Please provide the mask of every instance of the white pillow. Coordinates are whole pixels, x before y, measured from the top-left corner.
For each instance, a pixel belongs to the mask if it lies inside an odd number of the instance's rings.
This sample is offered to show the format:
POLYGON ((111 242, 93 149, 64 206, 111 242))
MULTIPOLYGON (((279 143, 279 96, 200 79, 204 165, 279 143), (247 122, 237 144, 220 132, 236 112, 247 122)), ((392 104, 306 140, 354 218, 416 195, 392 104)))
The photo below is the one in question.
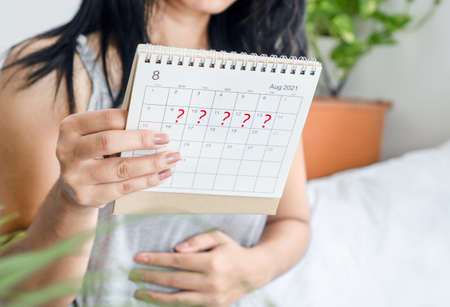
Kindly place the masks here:
POLYGON ((271 301, 274 306, 290 307, 309 306, 317 307, 338 306, 352 307, 369 306, 377 307, 384 306, 450 306, 450 141, 438 148, 412 152, 401 157, 359 169, 342 172, 333 176, 312 181, 307 185, 312 212, 312 239, 309 250, 301 262, 290 271, 260 290, 246 297, 240 306, 273 306, 263 303, 271 301))

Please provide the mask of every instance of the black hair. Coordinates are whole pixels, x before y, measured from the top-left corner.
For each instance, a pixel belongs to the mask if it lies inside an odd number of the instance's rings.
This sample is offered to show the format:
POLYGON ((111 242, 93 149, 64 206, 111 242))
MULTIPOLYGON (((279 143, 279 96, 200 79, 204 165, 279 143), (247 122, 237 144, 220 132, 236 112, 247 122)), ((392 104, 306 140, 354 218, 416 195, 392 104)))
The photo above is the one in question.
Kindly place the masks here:
MULTIPOLYGON (((63 79, 68 90, 69 106, 70 113, 74 113, 75 105, 73 78, 73 62, 76 50, 77 38, 80 34, 87 35, 96 32, 100 33, 100 48, 99 59, 103 64, 103 69, 106 79, 109 80, 106 62, 106 53, 108 48, 112 43, 117 49, 122 65, 122 72, 121 89, 113 103, 114 108, 120 106, 124 95, 127 81, 129 76, 136 47, 140 43, 147 43, 152 42, 147 32, 147 22, 149 11, 159 0, 83 0, 79 9, 71 21, 61 26, 37 36, 33 39, 52 38, 56 39, 51 45, 16 59, 10 64, 2 68, 5 70, 17 65, 23 67, 36 67, 27 75, 25 87, 30 86, 50 73, 56 71, 57 75, 57 92, 63 79)), ((306 54, 306 41, 304 33, 305 0, 238 0, 224 12, 212 16, 208 28, 209 43, 212 49, 230 51, 275 55, 302 56, 306 54)), ((108 80, 108 89, 112 98, 111 87, 108 80)))

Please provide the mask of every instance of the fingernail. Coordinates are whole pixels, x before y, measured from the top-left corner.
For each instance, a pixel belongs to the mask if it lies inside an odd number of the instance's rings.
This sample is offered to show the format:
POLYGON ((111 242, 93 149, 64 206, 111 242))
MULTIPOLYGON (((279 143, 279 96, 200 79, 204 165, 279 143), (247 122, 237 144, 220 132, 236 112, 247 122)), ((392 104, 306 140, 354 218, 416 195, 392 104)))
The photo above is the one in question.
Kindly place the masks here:
POLYGON ((163 133, 158 133, 153 136, 153 140, 154 144, 159 145, 161 145, 169 143, 169 136, 167 134, 163 133))
POLYGON ((162 170, 159 174, 158 172, 159 178, 161 180, 163 180, 169 178, 172 174, 172 170, 170 169, 168 169, 163 171, 162 170))
POLYGON ((142 254, 137 254, 135 257, 135 261, 140 263, 144 263, 148 262, 148 257, 146 255, 142 254))
POLYGON ((190 248, 189 247, 189 243, 187 242, 183 242, 179 244, 174 247, 178 250, 182 250, 190 248))
POLYGON ((180 160, 181 158, 181 154, 178 152, 173 152, 175 153, 171 153, 166 156, 166 160, 167 164, 171 164, 176 162, 180 160))

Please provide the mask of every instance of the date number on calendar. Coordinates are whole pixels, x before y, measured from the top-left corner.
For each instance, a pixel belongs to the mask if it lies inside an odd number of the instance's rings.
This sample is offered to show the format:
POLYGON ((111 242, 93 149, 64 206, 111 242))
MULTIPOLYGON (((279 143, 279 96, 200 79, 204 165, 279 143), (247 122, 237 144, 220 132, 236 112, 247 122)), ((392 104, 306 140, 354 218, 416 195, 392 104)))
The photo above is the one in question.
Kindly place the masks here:
POLYGON ((160 79, 160 71, 156 71, 158 70, 154 71, 153 72, 152 79, 155 80, 155 81, 160 79))

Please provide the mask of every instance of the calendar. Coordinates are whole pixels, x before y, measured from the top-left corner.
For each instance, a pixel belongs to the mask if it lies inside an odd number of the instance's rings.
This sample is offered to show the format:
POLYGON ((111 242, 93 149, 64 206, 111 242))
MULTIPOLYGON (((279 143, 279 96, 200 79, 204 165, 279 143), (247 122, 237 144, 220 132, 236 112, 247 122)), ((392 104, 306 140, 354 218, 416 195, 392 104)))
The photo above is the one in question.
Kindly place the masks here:
MULTIPOLYGON (((247 213, 274 214, 283 191, 321 71, 321 64, 313 60, 281 57, 272 57, 211 51, 185 49, 148 45, 139 45, 137 51, 123 106, 129 110, 126 129, 146 129, 166 132, 170 137, 170 143, 159 151, 173 150, 181 152, 182 160, 173 168, 173 175, 159 186, 125 196, 115 202, 114 209, 115 214, 156 213, 247 213)), ((122 157, 136 157, 155 154, 155 150, 124 152, 122 157)))

